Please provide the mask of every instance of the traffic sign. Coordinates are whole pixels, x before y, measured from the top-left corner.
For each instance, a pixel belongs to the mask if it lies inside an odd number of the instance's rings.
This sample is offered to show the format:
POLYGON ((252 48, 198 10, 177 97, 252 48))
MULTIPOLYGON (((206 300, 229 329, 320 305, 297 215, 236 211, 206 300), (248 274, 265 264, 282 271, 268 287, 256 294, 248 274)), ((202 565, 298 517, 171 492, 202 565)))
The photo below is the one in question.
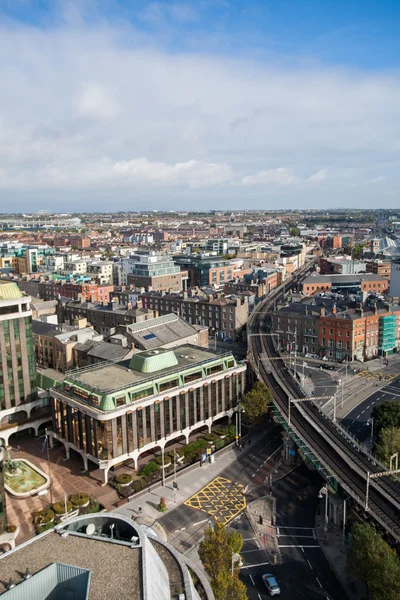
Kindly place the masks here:
POLYGON ((207 448, 206 451, 207 455, 211 455, 211 448, 207 448))

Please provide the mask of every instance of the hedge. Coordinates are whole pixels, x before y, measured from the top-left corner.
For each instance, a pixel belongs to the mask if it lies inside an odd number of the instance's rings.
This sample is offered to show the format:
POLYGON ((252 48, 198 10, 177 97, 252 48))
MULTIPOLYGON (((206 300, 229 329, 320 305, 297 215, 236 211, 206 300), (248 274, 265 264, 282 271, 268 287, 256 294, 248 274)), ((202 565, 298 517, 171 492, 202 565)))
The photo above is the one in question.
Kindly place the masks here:
MULTIPOLYGON (((58 515, 65 514, 65 503, 60 501, 52 505, 52 510, 53 508, 54 513, 58 515)), ((72 503, 69 501, 67 501, 67 513, 69 513, 72 509, 72 503)))
POLYGON ((159 465, 154 461, 150 461, 145 465, 144 466, 141 471, 141 475, 146 476, 150 476, 156 473, 159 469, 159 465))
POLYGON ((79 507, 89 502, 89 494, 85 493, 76 493, 78 494, 73 494, 70 498, 70 500, 73 505, 74 506, 79 507))
POLYGON ((132 482, 132 477, 130 474, 126 473, 123 473, 116 475, 115 480, 118 484, 125 485, 126 485, 132 482))

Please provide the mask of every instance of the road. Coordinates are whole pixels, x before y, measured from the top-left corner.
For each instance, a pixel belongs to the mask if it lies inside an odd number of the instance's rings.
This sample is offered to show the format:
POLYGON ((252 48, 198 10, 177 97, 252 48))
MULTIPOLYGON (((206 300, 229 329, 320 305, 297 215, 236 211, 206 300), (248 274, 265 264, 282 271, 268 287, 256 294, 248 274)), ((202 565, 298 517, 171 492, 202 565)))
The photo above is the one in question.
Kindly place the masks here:
POLYGON ((362 442, 369 442, 371 435, 371 429, 370 420, 373 409, 376 404, 387 400, 400 399, 400 377, 396 377, 387 385, 374 393, 352 410, 340 421, 341 425, 345 427, 362 442))
MULTIPOLYGON (((278 450, 282 443, 281 429, 276 424, 270 423, 264 434, 257 442, 253 442, 253 447, 251 451, 246 453, 237 452, 237 460, 219 473, 218 477, 242 484, 246 492, 247 502, 253 498, 253 493, 262 495, 265 491, 265 480, 271 468, 270 457, 278 450)), ((197 546, 203 535, 204 530, 212 519, 211 515, 201 510, 197 510, 185 505, 181 505, 165 514, 158 520, 168 534, 168 541, 181 552, 188 553, 197 546)))
POLYGON ((315 514, 318 507, 318 492, 323 483, 318 473, 309 471, 304 465, 300 465, 297 469, 281 480, 274 483, 273 491, 277 504, 277 530, 281 559, 280 564, 272 565, 267 564, 266 557, 258 545, 258 541, 247 527, 245 517, 241 517, 235 524, 245 540, 242 553, 245 563, 241 570, 241 579, 246 584, 249 600, 260 600, 268 597, 262 581, 262 575, 269 572, 275 576, 281 588, 281 597, 290 600, 347 600, 347 595, 331 569, 316 538, 315 529, 315 514))

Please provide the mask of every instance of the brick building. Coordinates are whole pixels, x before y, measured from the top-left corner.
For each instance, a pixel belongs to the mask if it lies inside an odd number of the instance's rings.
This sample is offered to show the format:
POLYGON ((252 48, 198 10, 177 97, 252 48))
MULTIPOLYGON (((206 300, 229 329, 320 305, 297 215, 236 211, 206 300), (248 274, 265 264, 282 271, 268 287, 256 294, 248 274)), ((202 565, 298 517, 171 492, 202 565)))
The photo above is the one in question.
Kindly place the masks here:
POLYGON ((161 315, 173 312, 178 314, 191 324, 196 324, 208 327, 211 333, 217 332, 220 337, 233 338, 239 336, 248 319, 249 307, 247 297, 220 297, 197 295, 190 296, 186 293, 180 294, 165 294, 154 292, 148 292, 140 296, 144 307, 156 311, 161 315))
POLYGON ((379 293, 387 293, 388 289, 388 279, 371 273, 356 273, 347 275, 312 275, 305 278, 302 285, 302 290, 305 295, 309 296, 319 292, 336 292, 346 294, 356 294, 362 291, 370 292, 373 291, 379 293))

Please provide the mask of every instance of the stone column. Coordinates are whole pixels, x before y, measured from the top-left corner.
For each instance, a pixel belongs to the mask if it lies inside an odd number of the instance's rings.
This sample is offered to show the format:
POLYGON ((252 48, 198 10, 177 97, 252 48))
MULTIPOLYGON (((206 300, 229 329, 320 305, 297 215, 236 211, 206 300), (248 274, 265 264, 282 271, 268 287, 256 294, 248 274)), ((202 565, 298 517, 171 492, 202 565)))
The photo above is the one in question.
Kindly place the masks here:
POLYGON ((204 387, 203 385, 200 389, 200 400, 199 398, 200 404, 200 420, 203 421, 204 419, 204 387))
POLYGON ((151 430, 150 435, 151 442, 155 442, 156 441, 155 428, 155 406, 153 403, 150 407, 150 426, 151 430))
POLYGON ((133 444, 134 450, 138 450, 138 438, 137 419, 137 413, 135 409, 132 414, 132 428, 133 440, 133 444))
POLYGON ((184 399, 185 405, 185 416, 186 428, 188 428, 190 427, 190 423, 189 404, 189 393, 187 390, 185 393, 185 401, 184 399))
POLYGON ((160 415, 160 422, 161 438, 165 438, 165 432, 164 413, 164 401, 163 399, 160 403, 159 407, 160 411, 159 413, 160 415))

